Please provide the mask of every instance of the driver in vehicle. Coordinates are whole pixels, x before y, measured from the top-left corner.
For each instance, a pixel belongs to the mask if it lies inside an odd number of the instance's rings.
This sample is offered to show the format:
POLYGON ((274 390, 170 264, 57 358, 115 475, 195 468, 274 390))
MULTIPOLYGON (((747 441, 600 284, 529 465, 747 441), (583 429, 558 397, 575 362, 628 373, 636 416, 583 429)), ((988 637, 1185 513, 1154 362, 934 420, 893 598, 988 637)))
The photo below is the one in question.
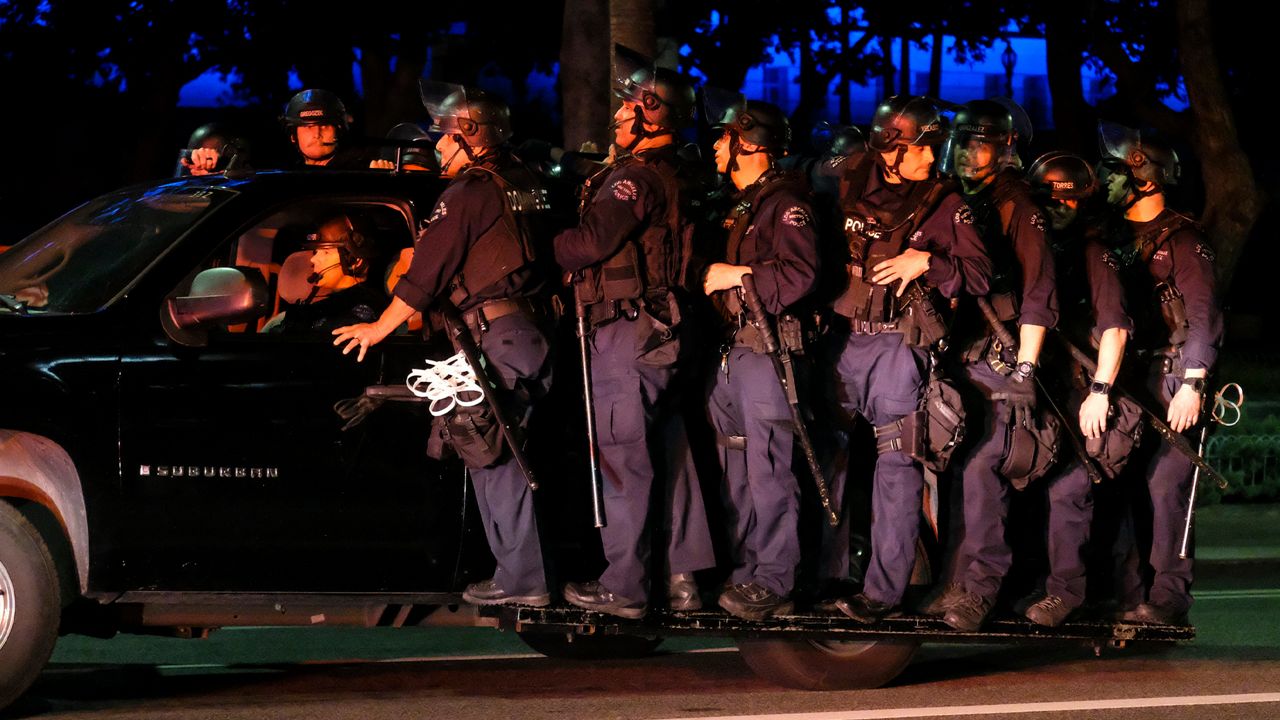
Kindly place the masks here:
POLYGON ((370 269, 376 257, 374 240, 345 214, 338 214, 321 224, 315 233, 308 235, 303 249, 311 251, 310 263, 312 271, 307 280, 312 287, 307 297, 274 317, 263 327, 263 332, 302 333, 324 333, 345 325, 371 321, 377 318, 387 299, 376 281, 372 281, 370 269))

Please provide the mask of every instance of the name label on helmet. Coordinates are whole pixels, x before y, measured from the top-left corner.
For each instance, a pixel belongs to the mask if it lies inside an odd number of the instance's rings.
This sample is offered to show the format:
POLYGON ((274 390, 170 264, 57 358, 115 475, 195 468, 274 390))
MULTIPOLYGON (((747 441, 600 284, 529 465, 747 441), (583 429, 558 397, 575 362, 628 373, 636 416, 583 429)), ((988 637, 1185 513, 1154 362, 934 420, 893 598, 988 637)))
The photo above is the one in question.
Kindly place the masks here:
POLYGON ((208 466, 200 465, 178 466, 168 465, 153 466, 149 465, 139 465, 139 477, 174 477, 207 478, 264 479, 274 479, 279 477, 279 469, 272 467, 208 466))
POLYGON ((1075 188, 1075 183, 1072 181, 1052 181, 1053 189, 1056 190, 1071 190, 1075 188))
POLYGON ((311 110, 303 110, 298 113, 299 117, 322 117, 326 115, 326 111, 322 109, 315 109, 311 110))
POLYGON ((933 132, 940 130, 940 124, 937 122, 933 122, 926 125, 921 126, 920 129, 921 134, 933 132))

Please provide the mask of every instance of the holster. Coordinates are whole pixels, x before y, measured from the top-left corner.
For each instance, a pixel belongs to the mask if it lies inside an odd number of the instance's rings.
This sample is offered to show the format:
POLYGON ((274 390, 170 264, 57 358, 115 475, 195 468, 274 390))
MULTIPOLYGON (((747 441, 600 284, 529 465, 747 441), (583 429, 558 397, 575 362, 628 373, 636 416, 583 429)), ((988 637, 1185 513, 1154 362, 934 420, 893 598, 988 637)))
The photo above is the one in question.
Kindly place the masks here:
POLYGON ((1097 438, 1085 438, 1085 450, 1087 455, 1096 460, 1101 471, 1110 479, 1118 477, 1134 450, 1139 446, 1143 433, 1143 422, 1142 411, 1134 401, 1122 396, 1116 398, 1110 409, 1106 430, 1097 438))
POLYGON ((960 393, 949 380, 932 375, 926 385, 923 400, 923 409, 927 425, 925 432, 927 454, 919 460, 927 467, 938 473, 946 469, 955 450, 962 443, 965 436, 965 412, 960 393))
POLYGON ((955 449, 963 440, 965 432, 965 413, 959 392, 945 379, 932 376, 926 386, 920 409, 897 420, 874 428, 876 436, 878 454, 900 451, 936 472, 945 470, 955 449))
POLYGON ((467 407, 458 406, 448 414, 434 418, 427 445, 427 455, 435 459, 443 459, 446 453, 446 445, 450 446, 468 468, 479 469, 495 466, 503 455, 504 443, 502 433, 486 402, 478 405, 467 407))
POLYGON ((1018 424, 1010 417, 1007 425, 1009 433, 1006 449, 1001 461, 1000 472, 1016 490, 1023 490, 1032 482, 1042 477, 1050 471, 1059 457, 1061 422, 1052 412, 1042 411, 1036 413, 1036 423, 1031 429, 1018 424))

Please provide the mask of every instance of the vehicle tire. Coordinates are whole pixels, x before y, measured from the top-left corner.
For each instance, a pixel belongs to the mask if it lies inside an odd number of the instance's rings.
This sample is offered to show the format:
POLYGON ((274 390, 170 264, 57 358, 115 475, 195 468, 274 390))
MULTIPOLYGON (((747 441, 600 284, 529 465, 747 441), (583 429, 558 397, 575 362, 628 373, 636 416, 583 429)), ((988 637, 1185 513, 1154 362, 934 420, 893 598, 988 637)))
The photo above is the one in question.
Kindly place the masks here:
POLYGON ((877 688, 890 682, 907 666, 919 646, 918 642, 816 640, 807 638, 742 638, 737 643, 742 657, 748 666, 761 678, 786 687, 809 690, 839 690, 877 688))
POLYGON ((548 657, 577 660, 631 659, 651 656, 664 638, 621 634, 601 634, 582 635, 570 632, 520 632, 519 636, 530 648, 548 657))
POLYGON ((57 638, 61 608, 58 575, 48 547, 36 529, 10 504, 0 499, 0 710, 8 706, 33 683, 48 661, 57 638))

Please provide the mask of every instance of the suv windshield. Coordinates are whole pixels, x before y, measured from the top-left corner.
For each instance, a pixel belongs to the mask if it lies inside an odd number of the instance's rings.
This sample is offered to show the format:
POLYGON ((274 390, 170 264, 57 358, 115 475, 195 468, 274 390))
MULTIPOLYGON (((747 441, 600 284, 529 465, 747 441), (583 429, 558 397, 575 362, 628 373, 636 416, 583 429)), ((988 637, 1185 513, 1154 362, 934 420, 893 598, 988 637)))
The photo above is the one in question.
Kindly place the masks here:
POLYGON ((148 266, 164 254, 183 233, 234 193, 228 190, 184 183, 170 183, 154 187, 129 189, 99 197, 70 212, 31 235, 0 256, 0 312, 66 314, 95 312, 116 301, 148 266))

